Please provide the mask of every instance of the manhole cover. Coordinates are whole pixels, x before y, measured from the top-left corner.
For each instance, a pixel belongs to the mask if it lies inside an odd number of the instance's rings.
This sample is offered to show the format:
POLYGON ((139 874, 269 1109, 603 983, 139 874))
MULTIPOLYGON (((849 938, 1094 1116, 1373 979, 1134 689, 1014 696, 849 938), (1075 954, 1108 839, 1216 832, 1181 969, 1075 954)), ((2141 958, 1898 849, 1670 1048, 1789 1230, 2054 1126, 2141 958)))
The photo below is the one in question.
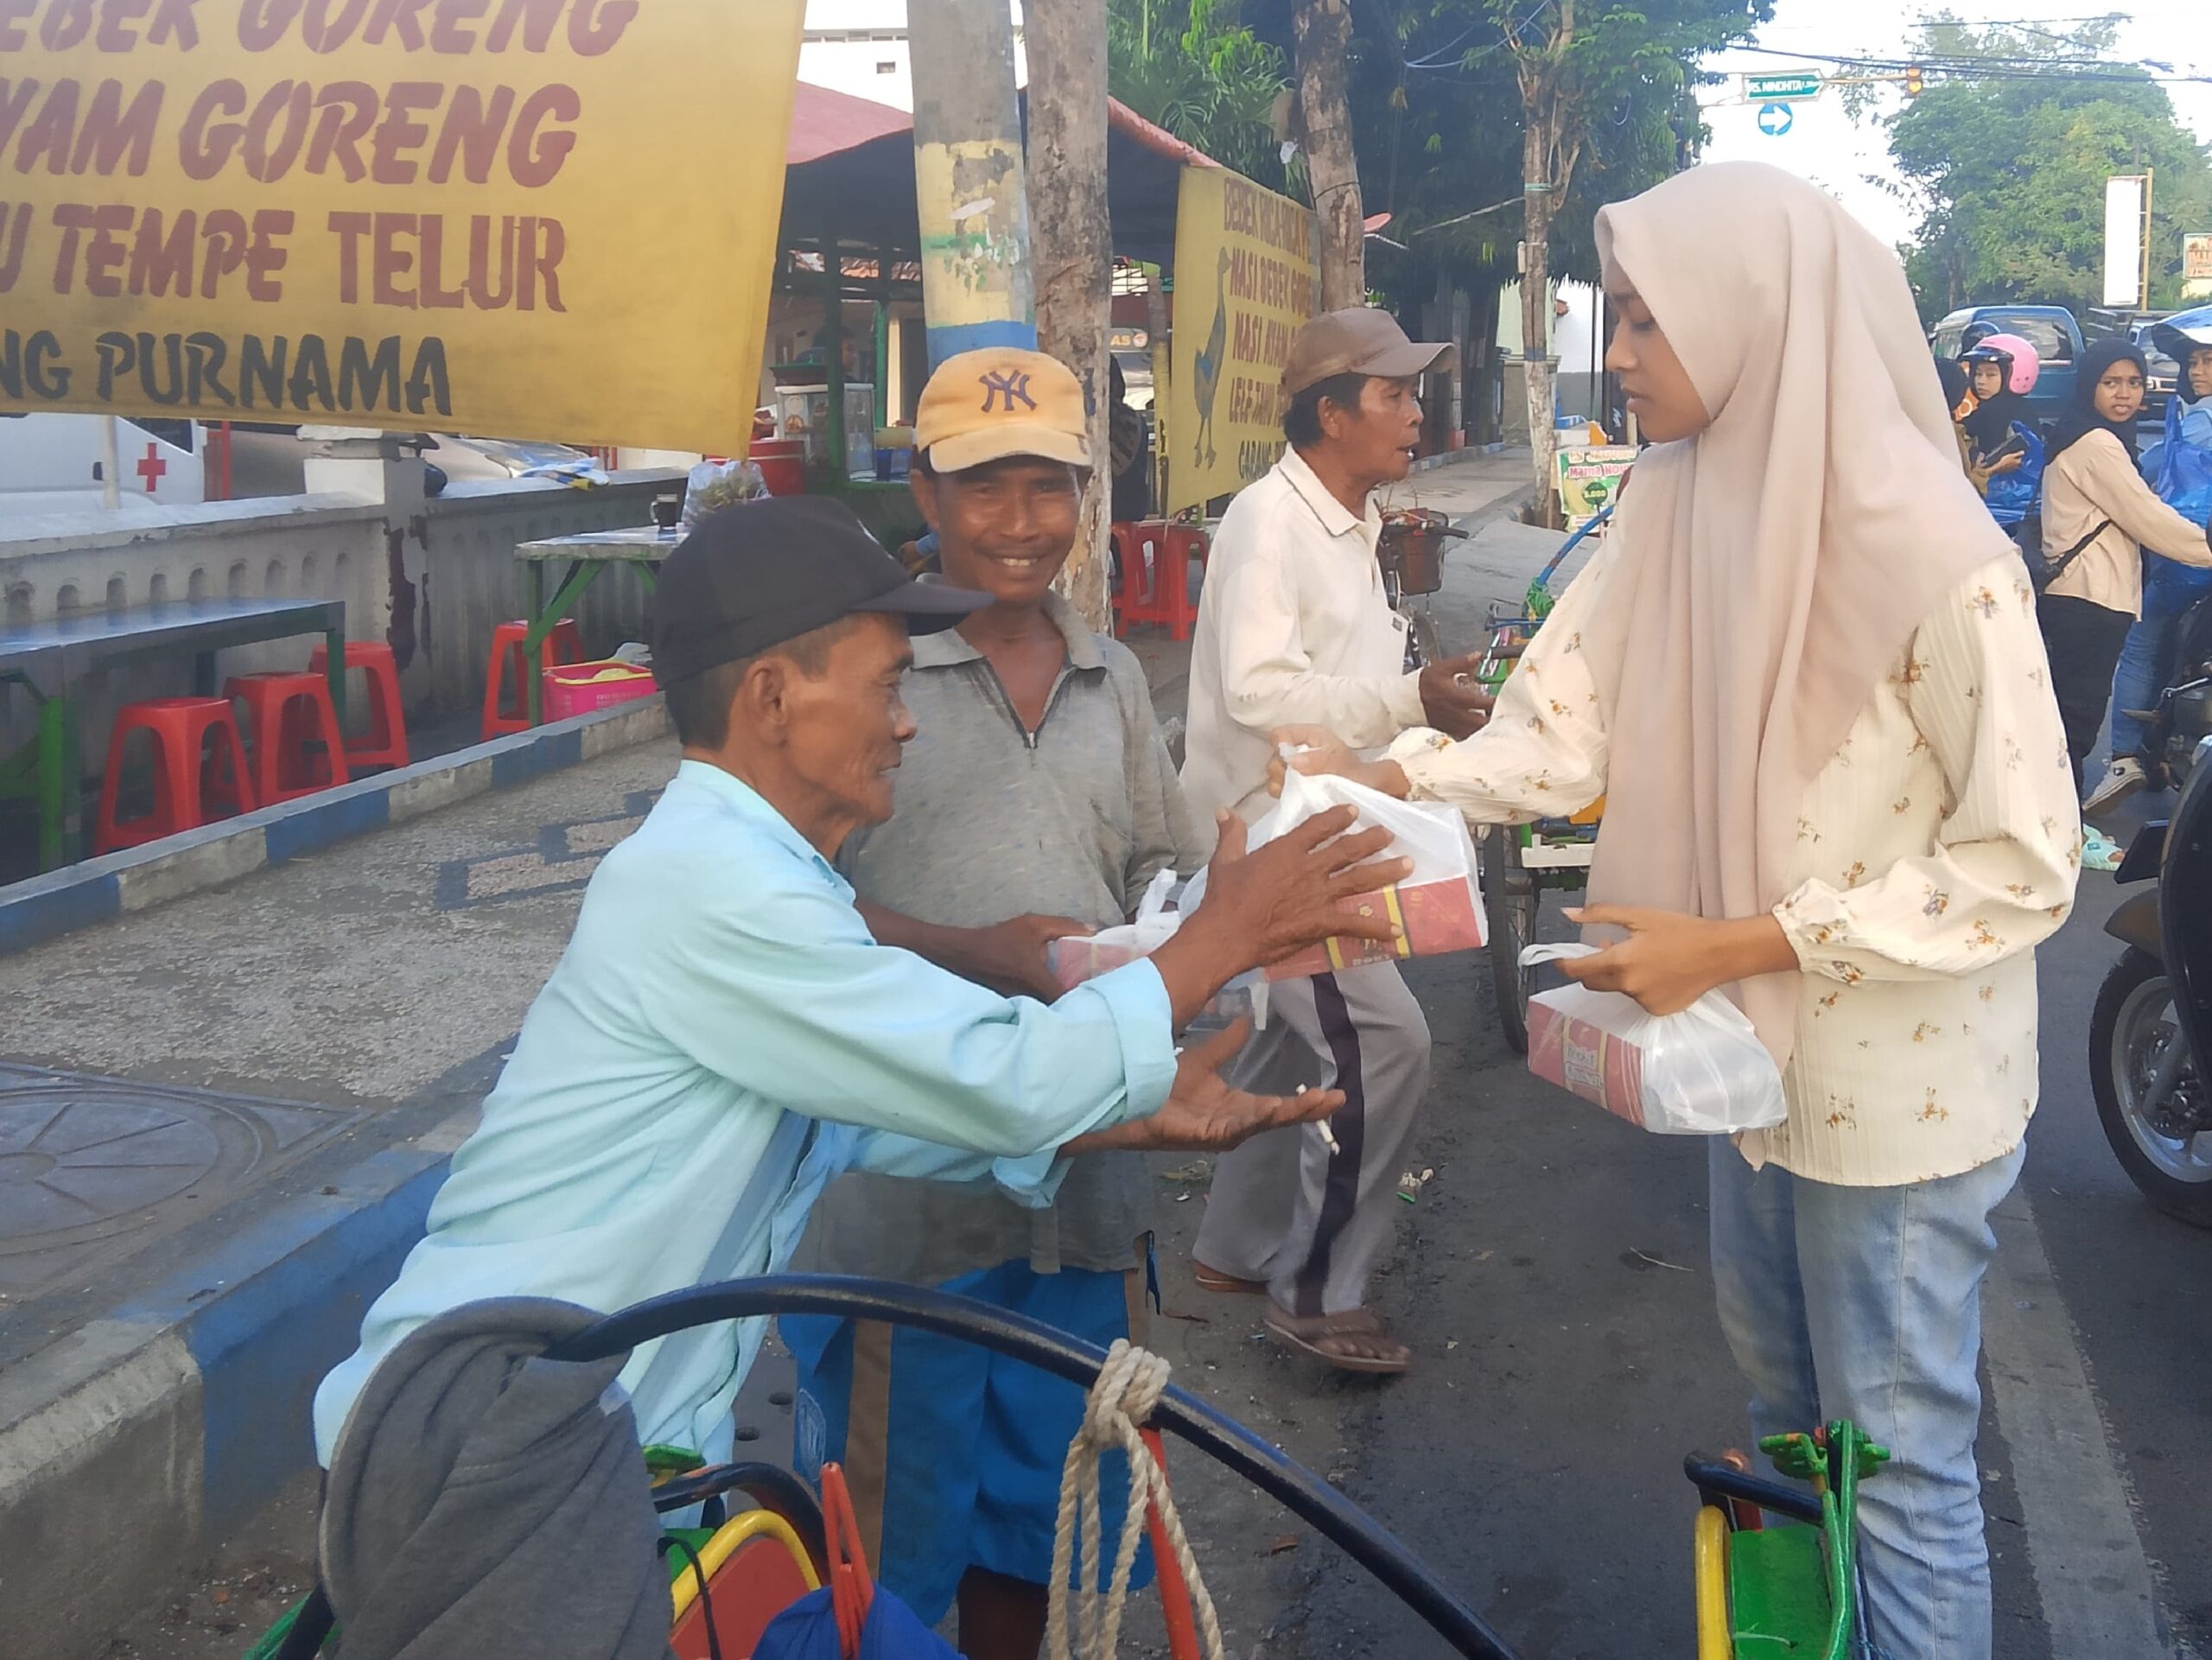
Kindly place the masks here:
POLYGON ((357 1110, 235 1097, 131 1081, 0 1065, 0 1296, 20 1297, 124 1254, 208 1212, 253 1179, 293 1159, 360 1116, 357 1110))

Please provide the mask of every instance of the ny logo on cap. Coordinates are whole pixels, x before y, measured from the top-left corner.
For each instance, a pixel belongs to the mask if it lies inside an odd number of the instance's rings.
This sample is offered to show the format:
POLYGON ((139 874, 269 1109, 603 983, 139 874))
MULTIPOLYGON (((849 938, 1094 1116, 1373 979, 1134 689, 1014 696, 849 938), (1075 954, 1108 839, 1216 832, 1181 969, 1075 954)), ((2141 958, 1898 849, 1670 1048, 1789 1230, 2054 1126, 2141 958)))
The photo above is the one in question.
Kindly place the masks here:
POLYGON ((985 392, 981 412, 992 413, 995 399, 1002 398, 1001 410, 1011 413, 1017 400, 1033 412, 1038 406, 1029 390, 1031 374, 1026 372, 987 372, 979 377, 979 384, 985 392))

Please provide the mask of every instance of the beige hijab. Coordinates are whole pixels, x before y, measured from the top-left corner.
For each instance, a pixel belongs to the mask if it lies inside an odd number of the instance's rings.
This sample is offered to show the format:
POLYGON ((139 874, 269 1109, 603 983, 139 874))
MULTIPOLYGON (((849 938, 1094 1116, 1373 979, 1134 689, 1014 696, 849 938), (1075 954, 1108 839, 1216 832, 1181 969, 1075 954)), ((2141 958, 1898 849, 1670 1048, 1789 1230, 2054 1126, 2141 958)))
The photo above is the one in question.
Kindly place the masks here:
MULTIPOLYGON (((1763 163, 1700 166, 1598 214, 1597 241, 1642 295, 1713 418, 1697 437, 1648 449, 1634 467, 1612 534, 1619 547, 1585 635, 1610 736, 1607 800, 1589 889, 1592 899, 1735 919, 1770 911, 1785 893, 1802 798, 1940 596, 2009 545, 1961 472, 1939 384, 1898 260, 1818 188, 1763 163)), ((1779 1062, 1794 1046, 1798 976, 1774 974, 1741 983, 1735 994, 1779 1062)))

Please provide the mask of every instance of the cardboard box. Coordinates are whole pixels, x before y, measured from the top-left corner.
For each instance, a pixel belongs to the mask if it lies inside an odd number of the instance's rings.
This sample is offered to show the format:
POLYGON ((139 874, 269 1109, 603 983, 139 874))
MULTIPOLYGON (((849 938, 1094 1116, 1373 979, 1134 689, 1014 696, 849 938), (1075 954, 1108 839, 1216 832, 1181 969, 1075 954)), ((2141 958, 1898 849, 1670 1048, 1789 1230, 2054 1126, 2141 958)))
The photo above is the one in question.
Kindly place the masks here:
POLYGON ((1528 1010, 1528 1065, 1532 1072, 1641 1128, 1644 1128, 1643 1050, 1586 1021, 1567 1014, 1539 996, 1531 1000, 1528 1010))
POLYGON ((1395 938, 1387 941, 1337 935, 1265 970, 1268 980, 1298 978, 1421 955, 1434 955, 1483 947, 1487 942, 1485 916, 1473 882, 1456 877, 1423 884, 1397 884, 1343 901, 1342 907, 1360 916, 1387 915, 1395 925, 1395 938))

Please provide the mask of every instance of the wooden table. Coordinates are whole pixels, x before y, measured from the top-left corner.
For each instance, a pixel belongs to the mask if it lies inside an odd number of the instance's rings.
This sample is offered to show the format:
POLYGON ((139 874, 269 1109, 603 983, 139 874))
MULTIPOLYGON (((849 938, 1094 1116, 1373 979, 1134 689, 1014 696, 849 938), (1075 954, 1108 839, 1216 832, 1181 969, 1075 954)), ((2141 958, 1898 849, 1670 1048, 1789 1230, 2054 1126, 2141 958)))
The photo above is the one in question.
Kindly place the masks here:
POLYGON ((40 868, 47 871, 76 858, 80 840, 80 736, 71 690, 86 674, 116 663, 162 656, 191 656, 194 694, 212 696, 217 693, 215 652, 226 648, 308 634, 324 635, 333 705, 342 718, 345 694, 345 604, 337 601, 273 599, 186 601, 117 611, 86 611, 29 626, 0 627, 0 682, 24 685, 37 705, 37 734, 15 757, 0 760, 0 797, 35 799, 39 811, 40 868))
POLYGON ((650 597, 659 566, 683 537, 678 529, 662 530, 649 525, 548 538, 518 544, 515 555, 526 566, 528 633, 524 646, 526 710, 532 726, 542 721, 542 686, 537 667, 543 642, 556 624, 565 618, 601 571, 613 565, 626 565, 634 569, 650 597), (545 590, 548 567, 565 564, 549 599, 545 590))

